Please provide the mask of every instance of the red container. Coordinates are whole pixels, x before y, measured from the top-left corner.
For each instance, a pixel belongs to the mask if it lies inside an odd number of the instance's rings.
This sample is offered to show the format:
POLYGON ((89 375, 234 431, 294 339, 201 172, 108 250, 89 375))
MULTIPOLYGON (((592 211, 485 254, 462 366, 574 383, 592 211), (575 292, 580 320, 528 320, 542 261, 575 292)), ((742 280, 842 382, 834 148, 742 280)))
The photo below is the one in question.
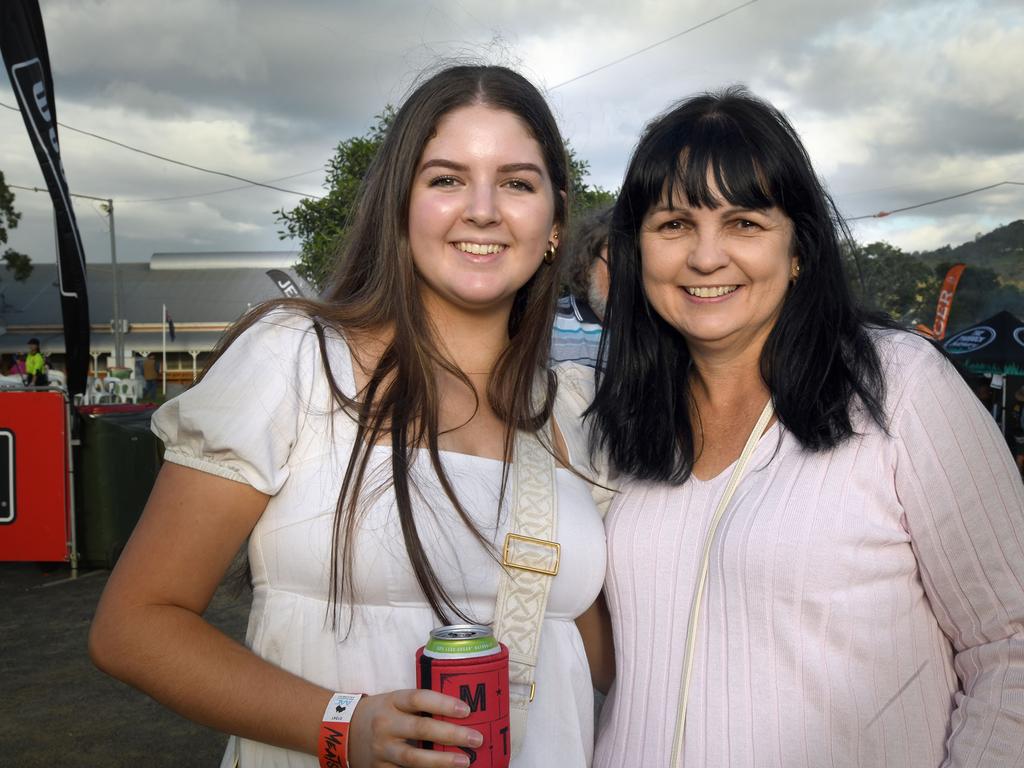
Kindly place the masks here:
POLYGON ((478 730, 483 736, 483 744, 476 749, 423 742, 423 748, 446 752, 462 752, 469 756, 472 768, 508 768, 510 760, 509 682, 508 649, 502 644, 498 644, 492 653, 471 658, 440 658, 424 653, 429 645, 419 649, 416 654, 419 687, 432 690, 463 700, 472 710, 466 718, 436 718, 478 730))
POLYGON ((156 409, 157 405, 153 403, 142 403, 138 404, 124 403, 114 403, 110 404, 99 404, 78 406, 77 410, 82 415, 102 415, 116 413, 137 413, 156 409))
POLYGON ((71 535, 66 399, 60 391, 0 391, 0 525, 0 561, 67 561, 70 555, 71 535))

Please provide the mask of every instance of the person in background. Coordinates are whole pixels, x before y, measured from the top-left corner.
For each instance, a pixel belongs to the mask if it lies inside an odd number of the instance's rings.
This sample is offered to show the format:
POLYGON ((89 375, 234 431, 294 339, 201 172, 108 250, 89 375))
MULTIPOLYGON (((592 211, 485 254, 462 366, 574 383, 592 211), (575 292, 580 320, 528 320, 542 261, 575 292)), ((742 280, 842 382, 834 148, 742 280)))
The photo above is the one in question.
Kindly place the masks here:
POLYGON ((282 299, 261 307, 238 324, 198 383, 154 414, 154 429, 167 445, 164 464, 148 504, 105 589, 90 633, 90 651, 97 665, 196 721, 236 734, 225 757, 243 767, 328 764, 328 750, 317 748, 323 713, 334 692, 365 694, 354 707, 348 748, 350 768, 467 766, 482 737, 475 729, 422 715, 468 716, 470 705, 416 686, 415 653, 439 624, 491 622, 502 574, 526 572, 501 556, 514 505, 532 515, 554 507, 560 551, 545 606, 520 605, 541 624, 535 688, 517 691, 518 702, 532 701, 515 768, 590 766, 593 740, 593 688, 584 641, 603 638, 595 619, 605 559, 603 525, 584 474, 589 463, 580 415, 593 393, 587 370, 569 365, 551 373, 546 362, 558 282, 558 242, 570 206, 568 160, 557 125, 541 94, 525 78, 503 67, 456 66, 427 78, 399 108, 368 173, 346 242, 321 300, 282 299), (203 621, 202 614, 235 555, 247 539, 254 589, 246 648, 203 621), (420 741, 459 747, 443 753, 418 747, 420 741))
POLYGON ((613 621, 617 675, 601 715, 594 766, 849 768, 1008 768, 1024 761, 1024 490, 998 427, 953 366, 929 341, 855 307, 843 271, 842 245, 849 235, 793 127, 781 112, 740 88, 685 99, 646 127, 630 162, 610 226, 611 285, 593 415, 621 489, 606 518, 609 557, 605 592, 613 621))
POLYGON ((156 400, 158 387, 161 380, 160 360, 155 352, 151 352, 144 357, 143 366, 143 377, 144 381, 143 400, 156 400))
POLYGON ((25 378, 27 386, 45 386, 49 383, 46 373, 46 364, 45 359, 40 350, 40 343, 38 338, 31 338, 28 342, 29 350, 25 360, 25 378))
POLYGON ((551 349, 551 363, 570 361, 586 365, 593 368, 596 364, 601 335, 601 328, 608 292, 608 274, 607 257, 608 225, 613 206, 606 206, 591 212, 576 229, 569 243, 569 254, 563 267, 566 292, 559 300, 552 332, 551 349))
POLYGON ((979 400, 997 423, 999 420, 999 411, 1000 405, 990 385, 988 380, 982 380, 974 385, 974 391, 979 400))
POLYGON ((1012 401, 1007 410, 1007 439, 1019 470, 1024 478, 1024 384, 1016 389, 1012 401))

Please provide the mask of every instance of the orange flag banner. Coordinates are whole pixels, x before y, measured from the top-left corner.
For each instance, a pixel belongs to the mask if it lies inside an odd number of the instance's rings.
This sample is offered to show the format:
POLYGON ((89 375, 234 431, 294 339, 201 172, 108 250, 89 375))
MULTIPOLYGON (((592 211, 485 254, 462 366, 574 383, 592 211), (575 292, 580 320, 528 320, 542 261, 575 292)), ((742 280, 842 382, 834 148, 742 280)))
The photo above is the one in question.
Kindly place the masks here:
POLYGON ((959 263, 951 266, 944 279, 938 298, 935 317, 931 333, 934 339, 942 340, 946 333, 948 320, 953 299, 959 282, 966 265, 959 263))

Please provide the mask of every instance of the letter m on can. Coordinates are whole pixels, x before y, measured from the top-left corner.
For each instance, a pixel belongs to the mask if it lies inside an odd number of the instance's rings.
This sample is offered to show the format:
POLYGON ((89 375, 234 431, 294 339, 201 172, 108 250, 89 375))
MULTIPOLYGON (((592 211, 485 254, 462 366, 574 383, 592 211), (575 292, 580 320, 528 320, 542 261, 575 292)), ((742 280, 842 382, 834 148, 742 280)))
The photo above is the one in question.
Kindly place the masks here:
POLYGON ((475 692, 471 692, 469 685, 460 685, 459 698, 470 707, 471 712, 486 711, 486 687, 484 683, 478 683, 475 688, 475 692))

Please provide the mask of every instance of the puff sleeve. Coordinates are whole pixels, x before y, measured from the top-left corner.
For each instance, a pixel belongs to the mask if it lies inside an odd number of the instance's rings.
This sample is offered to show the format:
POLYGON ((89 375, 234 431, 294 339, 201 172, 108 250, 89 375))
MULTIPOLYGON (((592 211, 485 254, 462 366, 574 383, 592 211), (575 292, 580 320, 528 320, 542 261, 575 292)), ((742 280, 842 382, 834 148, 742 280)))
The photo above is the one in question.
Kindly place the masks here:
POLYGON ((289 457, 296 442, 302 417, 307 412, 313 379, 317 374, 318 344, 311 319, 277 310, 264 316, 242 333, 222 354, 197 384, 161 407, 153 416, 152 431, 166 444, 165 460, 247 484, 267 495, 275 495, 289 478, 289 457))

